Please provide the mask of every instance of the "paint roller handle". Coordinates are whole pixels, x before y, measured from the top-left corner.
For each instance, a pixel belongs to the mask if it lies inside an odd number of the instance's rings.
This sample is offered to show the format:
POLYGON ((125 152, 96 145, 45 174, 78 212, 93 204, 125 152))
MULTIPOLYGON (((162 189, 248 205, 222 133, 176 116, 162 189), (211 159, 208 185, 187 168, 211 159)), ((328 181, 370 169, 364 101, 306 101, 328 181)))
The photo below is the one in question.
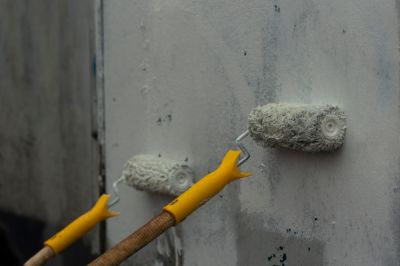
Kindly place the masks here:
POLYGON ((61 252, 73 243, 84 235, 93 228, 100 222, 110 217, 118 215, 120 213, 109 211, 107 206, 107 202, 109 198, 109 195, 103 194, 98 200, 92 209, 82 215, 52 237, 45 242, 45 247, 37 253, 23 265, 25 266, 38 266, 42 265, 51 258, 55 256, 61 252))
POLYGON ((130 256, 139 250, 175 224, 174 217, 169 213, 164 211, 146 224, 123 240, 100 256, 89 264, 87 266, 111 266, 118 265, 124 261, 130 256))
POLYGON ((219 167, 214 171, 208 174, 186 191, 179 196, 174 200, 163 208, 163 210, 169 212, 174 216, 176 223, 178 223, 182 221, 195 210, 217 194, 228 184, 233 181, 241 178, 250 176, 251 172, 241 172, 237 165, 237 162, 241 152, 238 150, 229 150, 226 154, 219 167))

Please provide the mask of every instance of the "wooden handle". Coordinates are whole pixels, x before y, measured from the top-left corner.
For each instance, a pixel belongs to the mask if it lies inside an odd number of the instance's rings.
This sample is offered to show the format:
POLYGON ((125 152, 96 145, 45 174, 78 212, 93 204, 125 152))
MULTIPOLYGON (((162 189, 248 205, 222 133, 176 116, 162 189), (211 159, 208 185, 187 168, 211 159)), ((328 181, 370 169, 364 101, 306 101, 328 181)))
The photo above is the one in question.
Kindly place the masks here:
POLYGON ((24 266, 40 266, 47 262, 50 258, 54 257, 56 254, 50 247, 46 246, 45 246, 38 252, 26 262, 25 262, 24 266))
POLYGON ((90 263, 88 266, 113 266, 118 265, 124 261, 129 257, 146 245, 169 228, 175 224, 174 217, 169 213, 164 211, 154 218, 135 232, 133 233, 106 252, 90 263))

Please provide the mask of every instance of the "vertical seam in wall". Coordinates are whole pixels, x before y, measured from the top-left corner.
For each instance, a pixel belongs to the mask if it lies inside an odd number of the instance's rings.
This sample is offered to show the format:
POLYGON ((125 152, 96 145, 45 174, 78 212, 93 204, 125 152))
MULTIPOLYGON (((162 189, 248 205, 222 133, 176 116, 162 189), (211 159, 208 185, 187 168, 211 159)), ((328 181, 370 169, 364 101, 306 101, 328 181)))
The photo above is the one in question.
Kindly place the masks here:
MULTIPOLYGON (((104 60, 103 62, 104 54, 104 16, 103 7, 104 5, 103 0, 96 0, 95 5, 95 35, 96 37, 95 50, 96 80, 96 94, 97 106, 96 110, 97 126, 99 150, 98 149, 99 157, 99 169, 98 176, 99 194, 105 193, 105 130, 105 109, 104 86, 104 60)), ((104 221, 100 226, 99 232, 100 236, 100 244, 99 248, 101 253, 105 252, 106 248, 106 225, 104 221)))
MULTIPOLYGON (((395 196, 392 205, 392 215, 394 216, 392 221, 392 225, 394 229, 395 235, 395 240, 396 249, 395 247, 396 257, 398 261, 400 257, 400 231, 396 222, 399 219, 400 215, 400 211, 398 211, 398 195, 396 198, 395 196)), ((396 0, 395 3, 397 14, 397 33, 398 31, 397 59, 400 52, 400 0, 396 0)), ((400 94, 398 95, 397 114, 400 115, 400 94)), ((399 185, 399 178, 397 177, 396 181, 395 179, 395 183, 396 189, 399 185)), ((400 155, 397 160, 398 160, 399 164, 397 165, 400 165, 400 155)), ((398 84, 400 84, 400 75, 398 78, 398 84)), ((397 176, 399 174, 400 168, 398 168, 397 172, 397 176)), ((400 64, 399 59, 397 63, 399 67, 400 69, 400 64)))
MULTIPOLYGON (((393 225, 395 230, 394 231, 396 235, 395 237, 396 251, 396 257, 398 261, 400 258, 400 231, 396 222, 400 216, 399 211, 396 211, 395 208, 398 208, 398 201, 395 200, 399 197, 395 197, 393 205, 394 210, 392 210, 393 215, 395 216, 393 219, 393 225)), ((397 13, 397 23, 398 41, 397 58, 399 58, 400 50, 400 0, 396 0, 395 2, 397 13)), ((400 115, 400 94, 399 92, 398 98, 397 111, 398 115, 400 115)), ((400 76, 399 74, 398 80, 398 84, 400 84, 400 76)), ((400 165, 400 157, 399 155, 398 160, 399 164, 397 165, 400 165)), ((398 65, 400 70, 400 62, 398 59, 398 65)), ((400 167, 399 167, 397 171, 398 171, 397 175, 399 175, 400 167)), ((399 184, 397 182, 399 182, 397 178, 396 188, 399 184)))

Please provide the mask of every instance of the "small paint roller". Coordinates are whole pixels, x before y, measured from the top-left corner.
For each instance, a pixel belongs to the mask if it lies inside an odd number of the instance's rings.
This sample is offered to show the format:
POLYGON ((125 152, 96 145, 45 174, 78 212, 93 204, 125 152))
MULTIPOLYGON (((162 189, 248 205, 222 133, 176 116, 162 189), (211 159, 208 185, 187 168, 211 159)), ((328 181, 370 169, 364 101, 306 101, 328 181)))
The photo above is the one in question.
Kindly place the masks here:
POLYGON ((184 164, 150 155, 142 154, 130 158, 125 164, 121 178, 115 181, 113 185, 114 192, 112 197, 105 194, 101 196, 93 208, 75 220, 44 243, 45 247, 26 262, 24 266, 37 266, 42 265, 47 261, 64 250, 92 229, 100 222, 108 218, 118 215, 119 213, 107 210, 119 201, 119 191, 117 186, 123 181, 129 186, 134 187, 140 190, 169 195, 176 196, 180 194, 190 187, 193 183, 193 172, 190 167, 184 164))
POLYGON ((187 190, 192 184, 193 186, 194 174, 191 168, 186 164, 146 154, 139 154, 129 159, 125 164, 123 169, 122 176, 113 183, 113 199, 110 200, 109 207, 115 204, 120 200, 118 185, 123 182, 127 185, 135 188, 141 191, 145 191, 165 195, 176 196, 187 190))

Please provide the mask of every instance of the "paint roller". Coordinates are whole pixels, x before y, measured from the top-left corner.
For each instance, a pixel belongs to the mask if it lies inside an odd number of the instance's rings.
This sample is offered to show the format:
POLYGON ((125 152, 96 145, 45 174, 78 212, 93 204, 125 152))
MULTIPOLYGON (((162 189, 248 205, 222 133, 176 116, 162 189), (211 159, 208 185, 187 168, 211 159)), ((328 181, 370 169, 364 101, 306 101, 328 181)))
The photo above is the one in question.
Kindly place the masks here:
MULTIPOLYGON (((269 104, 252 109, 248 119, 248 129, 236 139, 236 143, 240 150, 229 150, 217 169, 201 179, 187 190, 163 208, 160 214, 89 264, 91 266, 109 266, 118 265, 168 229, 184 220, 190 214, 205 203, 219 192, 229 183, 240 178, 250 176, 250 172, 241 172, 239 166, 250 158, 250 154, 241 142, 248 135, 256 142, 265 147, 282 147, 307 152, 328 152, 336 150, 342 146, 346 129, 346 119, 344 114, 337 106, 327 105, 283 104, 269 104)), ((130 176, 135 180, 135 175, 130 176)))
POLYGON ((342 146, 344 139, 346 128, 346 118, 344 112, 340 110, 338 106, 330 105, 313 105, 301 104, 279 103, 274 103, 254 108, 251 112, 248 119, 248 131, 253 140, 262 146, 271 148, 278 147, 287 148, 300 151, 309 152, 328 152, 336 150, 342 146))
POLYGON ((185 164, 174 161, 145 154, 141 154, 130 158, 125 164, 123 169, 122 176, 113 183, 113 196, 104 194, 100 197, 92 209, 82 215, 52 237, 44 242, 44 247, 24 264, 26 266, 37 266, 42 265, 50 259, 64 250, 96 226, 100 222, 111 217, 118 216, 118 212, 109 211, 108 209, 117 203, 120 199, 118 185, 124 183, 129 186, 141 190, 167 195, 176 196, 182 193, 193 184, 194 176, 192 169, 185 164))

